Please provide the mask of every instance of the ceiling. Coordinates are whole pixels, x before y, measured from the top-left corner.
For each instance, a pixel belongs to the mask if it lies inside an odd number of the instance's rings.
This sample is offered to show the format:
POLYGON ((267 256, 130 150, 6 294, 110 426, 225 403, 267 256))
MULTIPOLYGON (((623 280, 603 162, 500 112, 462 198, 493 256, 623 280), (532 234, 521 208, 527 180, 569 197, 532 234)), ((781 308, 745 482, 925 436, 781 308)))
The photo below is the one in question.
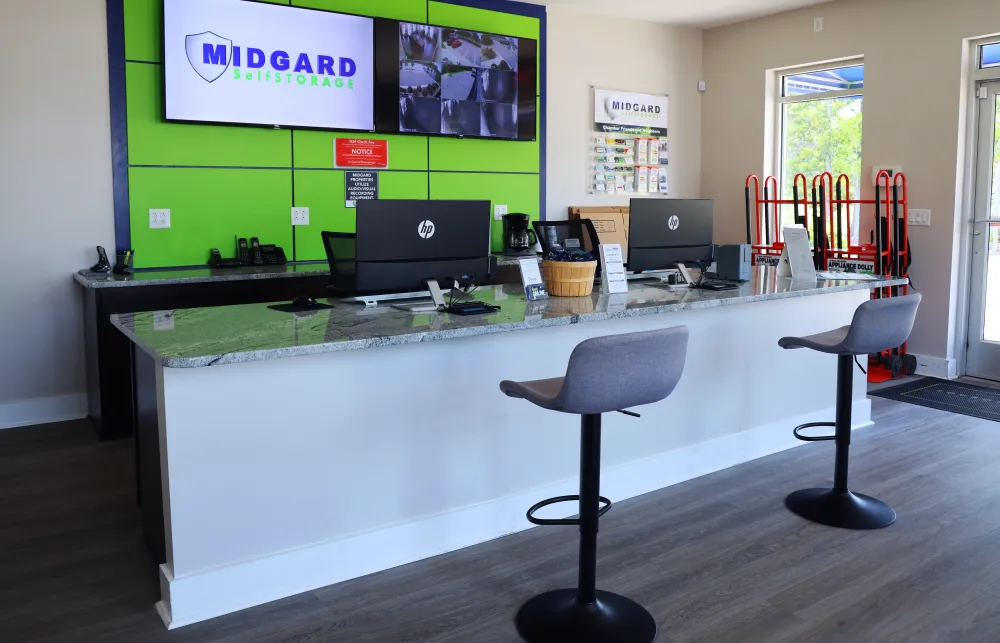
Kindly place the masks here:
POLYGON ((606 0, 520 0, 528 3, 571 9, 595 14, 707 28, 741 21, 823 3, 830 0, 614 0, 610 2, 606 0))

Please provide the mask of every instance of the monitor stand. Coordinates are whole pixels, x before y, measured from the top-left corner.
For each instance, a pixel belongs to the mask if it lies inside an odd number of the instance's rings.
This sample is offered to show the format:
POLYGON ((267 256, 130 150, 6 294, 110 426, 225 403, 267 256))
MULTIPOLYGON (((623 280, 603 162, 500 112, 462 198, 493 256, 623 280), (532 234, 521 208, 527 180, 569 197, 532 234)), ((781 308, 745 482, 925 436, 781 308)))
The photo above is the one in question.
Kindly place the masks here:
POLYGON ((397 304, 412 299, 431 299, 436 306, 445 306, 444 294, 450 293, 451 289, 443 291, 436 280, 424 280, 428 290, 415 292, 382 294, 376 295, 362 295, 343 299, 343 303, 362 303, 367 308, 377 307, 381 303, 397 304))

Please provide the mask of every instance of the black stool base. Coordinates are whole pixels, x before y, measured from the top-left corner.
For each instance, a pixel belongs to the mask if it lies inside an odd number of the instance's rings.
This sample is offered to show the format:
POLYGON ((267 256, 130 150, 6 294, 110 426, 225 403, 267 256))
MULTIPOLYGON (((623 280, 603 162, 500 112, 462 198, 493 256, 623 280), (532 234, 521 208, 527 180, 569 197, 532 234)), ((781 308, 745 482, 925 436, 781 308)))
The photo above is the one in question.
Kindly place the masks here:
POLYGON ((576 589, 565 589, 545 593, 535 597, 523 605, 516 617, 517 629, 523 640, 529 643, 651 643, 657 635, 657 625, 651 614, 633 600, 612 593, 598 590, 596 603, 588 604, 578 603, 576 589))
POLYGON ((868 496, 847 491, 841 492, 830 489, 807 489, 794 492, 786 497, 785 504, 788 509, 799 516, 816 523, 834 527, 859 530, 871 530, 886 527, 895 521, 897 515, 891 507, 879 500, 868 496))

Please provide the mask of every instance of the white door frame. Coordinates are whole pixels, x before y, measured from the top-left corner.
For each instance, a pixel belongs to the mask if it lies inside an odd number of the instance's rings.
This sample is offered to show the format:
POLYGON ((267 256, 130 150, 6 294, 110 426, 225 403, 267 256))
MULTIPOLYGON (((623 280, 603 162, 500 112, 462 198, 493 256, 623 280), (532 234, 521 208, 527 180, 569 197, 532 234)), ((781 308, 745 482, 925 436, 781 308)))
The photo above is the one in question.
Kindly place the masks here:
POLYGON ((994 219, 1000 223, 1000 219, 991 209, 993 193, 995 156, 1000 153, 995 144, 996 121, 1000 99, 1000 80, 977 83, 978 120, 976 128, 977 156, 973 169, 975 173, 974 218, 971 222, 970 285, 968 304, 968 331, 966 355, 966 372, 970 375, 1000 379, 1000 368, 989 368, 993 361, 987 358, 989 354, 1000 354, 1000 346, 973 351, 979 343, 980 325, 986 314, 986 294, 989 276, 989 249, 988 240, 991 226, 985 222, 994 219), (977 265, 983 273, 978 274, 977 265))
POLYGON ((953 341, 949 348, 949 356, 955 360, 955 372, 948 377, 967 375, 967 353, 969 338, 969 306, 972 284, 973 239, 975 212, 976 180, 976 163, 978 156, 978 135, 981 104, 987 102, 978 99, 977 92, 978 86, 985 82, 1000 80, 1000 67, 980 69, 980 46, 1000 42, 1000 33, 964 41, 966 51, 960 126, 960 131, 964 131, 963 152, 959 157, 958 175, 961 192, 956 199, 956 210, 959 218, 953 230, 957 237, 958 262, 951 265, 957 269, 955 295, 952 301, 952 320, 951 325, 953 341))

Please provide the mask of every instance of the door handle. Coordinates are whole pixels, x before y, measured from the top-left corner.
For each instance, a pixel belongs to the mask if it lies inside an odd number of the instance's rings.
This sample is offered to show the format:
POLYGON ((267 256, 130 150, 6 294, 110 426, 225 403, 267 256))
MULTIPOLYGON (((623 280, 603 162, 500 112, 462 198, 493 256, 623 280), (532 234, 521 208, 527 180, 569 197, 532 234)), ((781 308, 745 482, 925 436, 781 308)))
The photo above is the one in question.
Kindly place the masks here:
POLYGON ((1000 219, 996 218, 989 219, 978 219, 974 220, 974 224, 995 224, 1000 225, 1000 219))

